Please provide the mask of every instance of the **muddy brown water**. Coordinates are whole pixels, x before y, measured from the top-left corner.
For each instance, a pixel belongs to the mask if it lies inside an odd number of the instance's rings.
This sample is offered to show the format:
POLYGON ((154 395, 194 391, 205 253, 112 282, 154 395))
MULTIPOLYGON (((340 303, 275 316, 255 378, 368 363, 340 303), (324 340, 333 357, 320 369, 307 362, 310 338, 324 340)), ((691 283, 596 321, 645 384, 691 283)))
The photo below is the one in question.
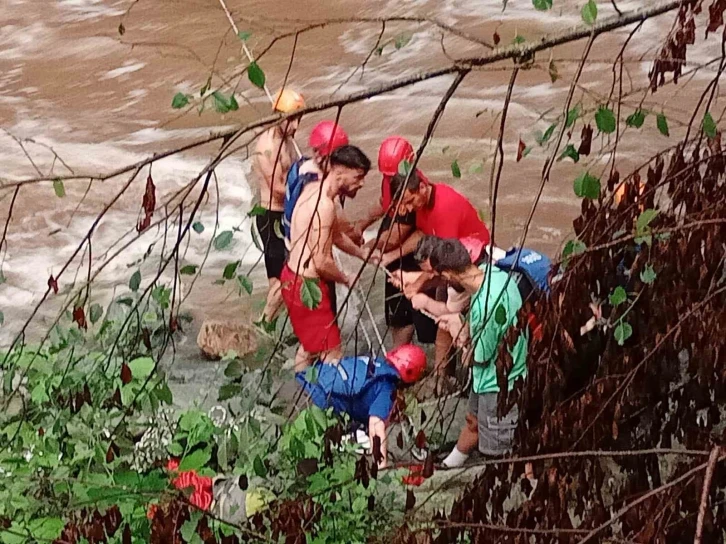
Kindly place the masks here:
MULTIPOLYGON (((101 174, 226 128, 250 122, 270 112, 266 96, 245 78, 231 77, 247 64, 217 0, 0 0, 0 126, 15 137, 34 140, 23 144, 42 175, 65 175, 69 170, 44 146, 50 146, 75 173, 101 174), (198 114, 199 91, 211 72, 213 89, 231 79, 224 92, 236 89, 240 110, 222 116, 209 106, 198 114), (177 91, 195 95, 189 110, 172 110, 171 99, 177 91)), ((427 23, 388 22, 382 39, 383 51, 359 68, 376 44, 381 24, 352 22, 331 25, 299 35, 292 62, 293 38, 281 39, 259 60, 274 93, 290 67, 288 82, 312 103, 381 85, 393 79, 449 64, 453 58, 487 53, 487 48, 447 34, 427 23)), ((9 225, 2 269, 6 282, 0 286, 0 307, 6 319, 0 331, 0 345, 8 345, 45 292, 49 275, 55 276, 80 243, 95 217, 128 179, 122 176, 105 181, 65 181, 65 198, 56 197, 51 182, 28 185, 20 189, 9 225)), ((496 32, 505 46, 518 34, 530 40, 580 24, 579 2, 556 0, 550 13, 536 12, 529 0, 510 0, 503 13, 501 0, 343 0, 228 1, 239 27, 252 33, 248 43, 254 53, 261 52, 275 35, 325 19, 375 18, 402 15, 433 18, 490 42, 496 32)), ((202 275, 184 304, 197 318, 238 318, 256 314, 266 282, 245 216, 256 196, 243 148, 217 168, 217 181, 198 213, 206 229, 183 244, 182 264, 201 264, 218 218, 220 231, 240 227, 229 251, 211 251, 202 275), (255 297, 239 296, 233 287, 212 284, 226 263, 241 258, 255 285, 255 297)), ((514 87, 504 135, 505 162, 499 190, 495 240, 503 248, 518 241, 536 193, 548 149, 535 144, 535 131, 545 131, 561 112, 584 45, 583 41, 554 50, 560 79, 552 84, 547 69, 550 54, 540 53, 533 68, 521 71, 514 87), (520 162, 514 161, 520 138, 534 149, 520 162)), ((451 183, 484 211, 489 207, 489 177, 500 117, 512 65, 508 60, 471 73, 452 98, 421 161, 421 167, 433 180, 451 183), (460 164, 461 179, 452 177, 451 161, 460 164)), ((174 242, 178 218, 134 238, 146 176, 145 168, 100 223, 92 236, 92 272, 102 267, 91 294, 100 303, 125 290, 131 273, 140 268, 144 287, 156 271, 161 250, 174 242), (119 256, 111 258, 123 244, 131 244, 119 256), (138 264, 153 243, 150 257, 138 264)), ((340 121, 353 140, 375 160, 378 143, 393 132, 419 142, 452 77, 440 77, 344 107, 340 121)), ((642 107, 669 112, 671 139, 659 135, 653 114, 642 130, 625 130, 618 148, 618 167, 623 173, 674 141, 715 69, 712 63, 678 85, 652 95, 636 92, 623 101, 622 120, 646 97, 642 107)), ((580 205, 571 188, 574 177, 587 168, 599 175, 608 168, 608 155, 571 164, 569 160, 556 163, 533 220, 526 243, 553 256, 569 234, 580 205)), ((633 26, 596 40, 574 97, 592 123, 596 106, 606 100, 612 85, 612 62, 633 26)), ((651 61, 672 25, 674 13, 646 22, 625 51, 624 92, 645 88, 651 61)), ((196 176, 217 149, 216 143, 162 160, 151 169, 157 188, 156 220, 164 215, 162 203, 196 176)), ((39 338, 87 274, 88 253, 83 249, 60 279, 60 294, 51 296, 31 322, 28 338, 39 338)), ((0 135, 0 178, 4 183, 39 175, 16 142, 4 131, 0 135)), ((719 56, 718 35, 703 39, 704 24, 699 20, 698 42, 689 52, 690 70, 719 56)), ((377 199, 380 181, 372 172, 365 187, 347 208, 353 218, 377 199)), ((303 146, 310 128, 333 111, 304 118, 298 140, 303 146)), ((13 190, 0 188, 0 219, 6 220, 13 190)), ((615 14, 610 2, 598 2, 601 18, 615 14)), ((618 3, 623 11, 652 4, 632 1, 618 3)), ((379 294, 371 304, 379 317, 383 310, 379 294)), ((184 276, 183 289, 188 292, 190 280, 184 276)), ((579 122, 572 140, 579 143, 579 122)), ((594 148, 609 140, 597 137, 594 148)), ((161 278, 171 282, 171 268, 161 278)))

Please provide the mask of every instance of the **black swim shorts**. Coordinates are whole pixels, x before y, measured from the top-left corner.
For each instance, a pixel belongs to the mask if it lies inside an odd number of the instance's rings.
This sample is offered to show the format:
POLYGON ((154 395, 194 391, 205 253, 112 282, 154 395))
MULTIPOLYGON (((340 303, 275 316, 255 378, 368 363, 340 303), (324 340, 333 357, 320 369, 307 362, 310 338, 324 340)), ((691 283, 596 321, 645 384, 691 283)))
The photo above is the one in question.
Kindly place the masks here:
POLYGON ((279 278, 287 256, 287 251, 282 233, 282 224, 283 212, 265 210, 264 214, 256 216, 256 224, 260 239, 263 246, 265 266, 268 278, 279 278))

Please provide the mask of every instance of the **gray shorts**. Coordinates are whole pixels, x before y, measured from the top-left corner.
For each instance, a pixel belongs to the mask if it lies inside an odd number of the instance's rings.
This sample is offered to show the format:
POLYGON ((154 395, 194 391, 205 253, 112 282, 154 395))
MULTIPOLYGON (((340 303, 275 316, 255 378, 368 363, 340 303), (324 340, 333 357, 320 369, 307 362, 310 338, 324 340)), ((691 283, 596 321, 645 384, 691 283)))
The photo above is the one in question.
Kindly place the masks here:
POLYGON ((477 394, 471 390, 469 397, 469 412, 477 418, 478 426, 478 449, 482 454, 492 456, 500 456, 511 452, 515 429, 518 423, 519 412, 516 404, 505 417, 501 419, 497 417, 497 401, 498 393, 491 393, 477 394))

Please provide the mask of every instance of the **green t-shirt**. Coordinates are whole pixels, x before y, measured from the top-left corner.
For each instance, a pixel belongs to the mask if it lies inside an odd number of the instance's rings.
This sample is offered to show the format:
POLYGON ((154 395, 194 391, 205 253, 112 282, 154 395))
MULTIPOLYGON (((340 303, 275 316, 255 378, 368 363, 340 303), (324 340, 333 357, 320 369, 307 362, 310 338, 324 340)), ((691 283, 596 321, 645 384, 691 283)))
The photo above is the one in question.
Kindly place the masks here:
MULTIPOLYGON (((515 278, 511 278, 507 284, 508 272, 483 263, 479 268, 485 273, 481 287, 472 297, 469 321, 471 341, 474 347, 473 389, 476 394, 499 392, 496 373, 496 360, 500 344, 509 327, 517 324, 517 313, 523 304, 515 278), (504 315, 500 309, 498 321, 496 309, 499 305, 503 308, 504 315)), ((527 371, 526 361, 527 355, 527 335, 523 331, 510 351, 514 364, 508 376, 509 388, 511 390, 516 379, 521 376, 525 378, 527 371)))

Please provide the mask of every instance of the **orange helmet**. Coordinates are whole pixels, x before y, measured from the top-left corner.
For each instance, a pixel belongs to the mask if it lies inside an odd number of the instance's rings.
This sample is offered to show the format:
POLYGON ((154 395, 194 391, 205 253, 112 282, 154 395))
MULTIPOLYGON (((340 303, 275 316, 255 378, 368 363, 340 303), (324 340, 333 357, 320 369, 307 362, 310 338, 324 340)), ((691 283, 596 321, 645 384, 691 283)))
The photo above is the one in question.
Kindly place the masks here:
POLYGON ((378 156, 378 167, 380 172, 386 176, 395 176, 398 172, 399 164, 404 160, 414 163, 415 155, 413 147, 405 138, 398 136, 390 136, 383 141, 380 146, 378 156))
POLYGON ((273 103, 273 111, 285 113, 291 113, 305 107, 305 102, 303 96, 297 92, 291 89, 284 88, 276 93, 273 103))
POLYGON ((423 375, 426 369, 426 355, 424 351, 421 347, 411 344, 405 344, 386 353, 386 359, 397 371, 403 382, 408 383, 413 383, 419 380, 423 375))

